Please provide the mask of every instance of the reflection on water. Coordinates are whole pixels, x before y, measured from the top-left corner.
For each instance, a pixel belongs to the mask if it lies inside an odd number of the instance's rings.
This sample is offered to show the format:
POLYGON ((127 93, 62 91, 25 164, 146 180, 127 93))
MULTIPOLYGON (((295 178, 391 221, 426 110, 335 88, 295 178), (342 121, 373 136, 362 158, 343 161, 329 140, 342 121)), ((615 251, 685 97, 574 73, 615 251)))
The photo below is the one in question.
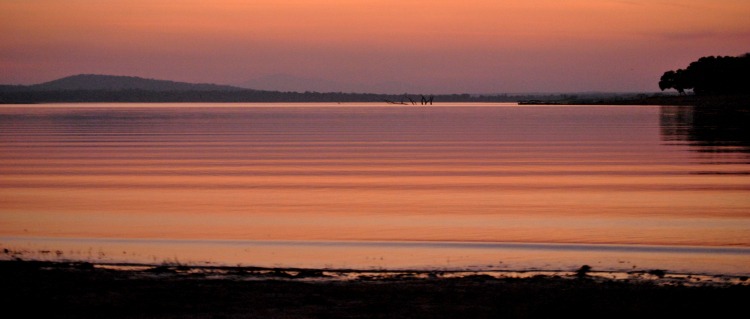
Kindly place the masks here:
MULTIPOLYGON (((746 109, 718 109, 682 106, 661 106, 660 122, 663 138, 668 141, 686 141, 695 150, 699 152, 738 153, 750 153, 750 107, 746 109)), ((744 155, 740 158, 748 159, 748 156, 744 155)))
POLYGON ((536 268, 576 268, 585 263, 611 269, 649 266, 682 270, 747 273, 750 262, 750 180, 746 128, 731 120, 708 119, 691 108, 590 106, 437 105, 433 107, 315 104, 89 104, 85 105, 0 106, 0 244, 16 252, 60 251, 47 258, 80 258, 106 261, 183 262, 305 267, 536 268))

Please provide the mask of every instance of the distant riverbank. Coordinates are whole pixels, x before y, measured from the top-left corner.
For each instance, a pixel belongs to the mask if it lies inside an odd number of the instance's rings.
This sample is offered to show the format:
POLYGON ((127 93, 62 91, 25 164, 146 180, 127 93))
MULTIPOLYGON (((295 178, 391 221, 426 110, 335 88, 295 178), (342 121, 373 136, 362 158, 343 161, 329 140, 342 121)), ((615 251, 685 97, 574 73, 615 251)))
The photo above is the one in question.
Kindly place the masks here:
POLYGON ((555 100, 524 100, 518 102, 522 105, 677 105, 724 108, 750 108, 750 95, 716 96, 675 95, 659 95, 644 95, 617 97, 589 98, 578 98, 574 97, 555 100))

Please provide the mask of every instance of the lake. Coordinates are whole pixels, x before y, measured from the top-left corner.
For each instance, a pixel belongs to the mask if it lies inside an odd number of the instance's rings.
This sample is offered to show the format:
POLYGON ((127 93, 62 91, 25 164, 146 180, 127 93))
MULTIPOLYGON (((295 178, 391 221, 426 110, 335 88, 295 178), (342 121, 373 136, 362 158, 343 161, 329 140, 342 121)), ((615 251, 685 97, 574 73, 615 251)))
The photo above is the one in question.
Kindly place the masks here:
POLYGON ((389 105, 384 103, 306 104, 103 104, 0 105, 0 240, 5 258, 211 265, 377 269, 514 270, 528 269, 569 270, 587 264, 598 270, 622 271, 652 269, 694 273, 750 274, 750 141, 744 121, 689 107, 651 106, 533 106, 510 104, 481 104, 389 105))

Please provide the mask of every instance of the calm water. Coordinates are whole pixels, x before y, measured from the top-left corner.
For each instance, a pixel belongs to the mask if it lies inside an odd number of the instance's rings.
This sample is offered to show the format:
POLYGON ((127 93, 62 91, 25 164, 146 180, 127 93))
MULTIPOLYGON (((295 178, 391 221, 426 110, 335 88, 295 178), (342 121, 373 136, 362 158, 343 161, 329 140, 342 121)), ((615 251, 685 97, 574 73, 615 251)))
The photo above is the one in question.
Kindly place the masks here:
POLYGON ((27 258, 92 260, 96 261, 312 267, 470 269, 574 269, 585 263, 597 269, 620 270, 659 268, 674 271, 750 274, 750 145, 744 123, 701 113, 689 107, 629 106, 521 106, 505 104, 456 104, 423 107, 377 104, 80 104, 0 106, 0 245, 27 258))

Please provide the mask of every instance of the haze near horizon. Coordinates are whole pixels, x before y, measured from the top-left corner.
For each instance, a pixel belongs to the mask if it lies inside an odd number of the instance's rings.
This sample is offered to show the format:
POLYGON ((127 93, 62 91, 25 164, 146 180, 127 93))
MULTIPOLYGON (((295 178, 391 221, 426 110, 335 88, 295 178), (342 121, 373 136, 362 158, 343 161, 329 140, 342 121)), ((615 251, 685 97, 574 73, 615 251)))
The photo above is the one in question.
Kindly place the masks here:
POLYGON ((230 0, 208 1, 106 1, 78 0, 65 2, 46 0, 24 1, 0 0, 0 84, 33 84, 81 73, 122 75, 198 83, 216 83, 271 90, 394 93, 501 93, 505 92, 658 91, 657 81, 664 71, 681 68, 700 57, 710 55, 739 55, 750 51, 750 2, 739 0, 635 1, 605 1, 579 0, 562 2, 549 0, 515 1, 472 0, 459 2, 443 0, 369 1, 230 0))

